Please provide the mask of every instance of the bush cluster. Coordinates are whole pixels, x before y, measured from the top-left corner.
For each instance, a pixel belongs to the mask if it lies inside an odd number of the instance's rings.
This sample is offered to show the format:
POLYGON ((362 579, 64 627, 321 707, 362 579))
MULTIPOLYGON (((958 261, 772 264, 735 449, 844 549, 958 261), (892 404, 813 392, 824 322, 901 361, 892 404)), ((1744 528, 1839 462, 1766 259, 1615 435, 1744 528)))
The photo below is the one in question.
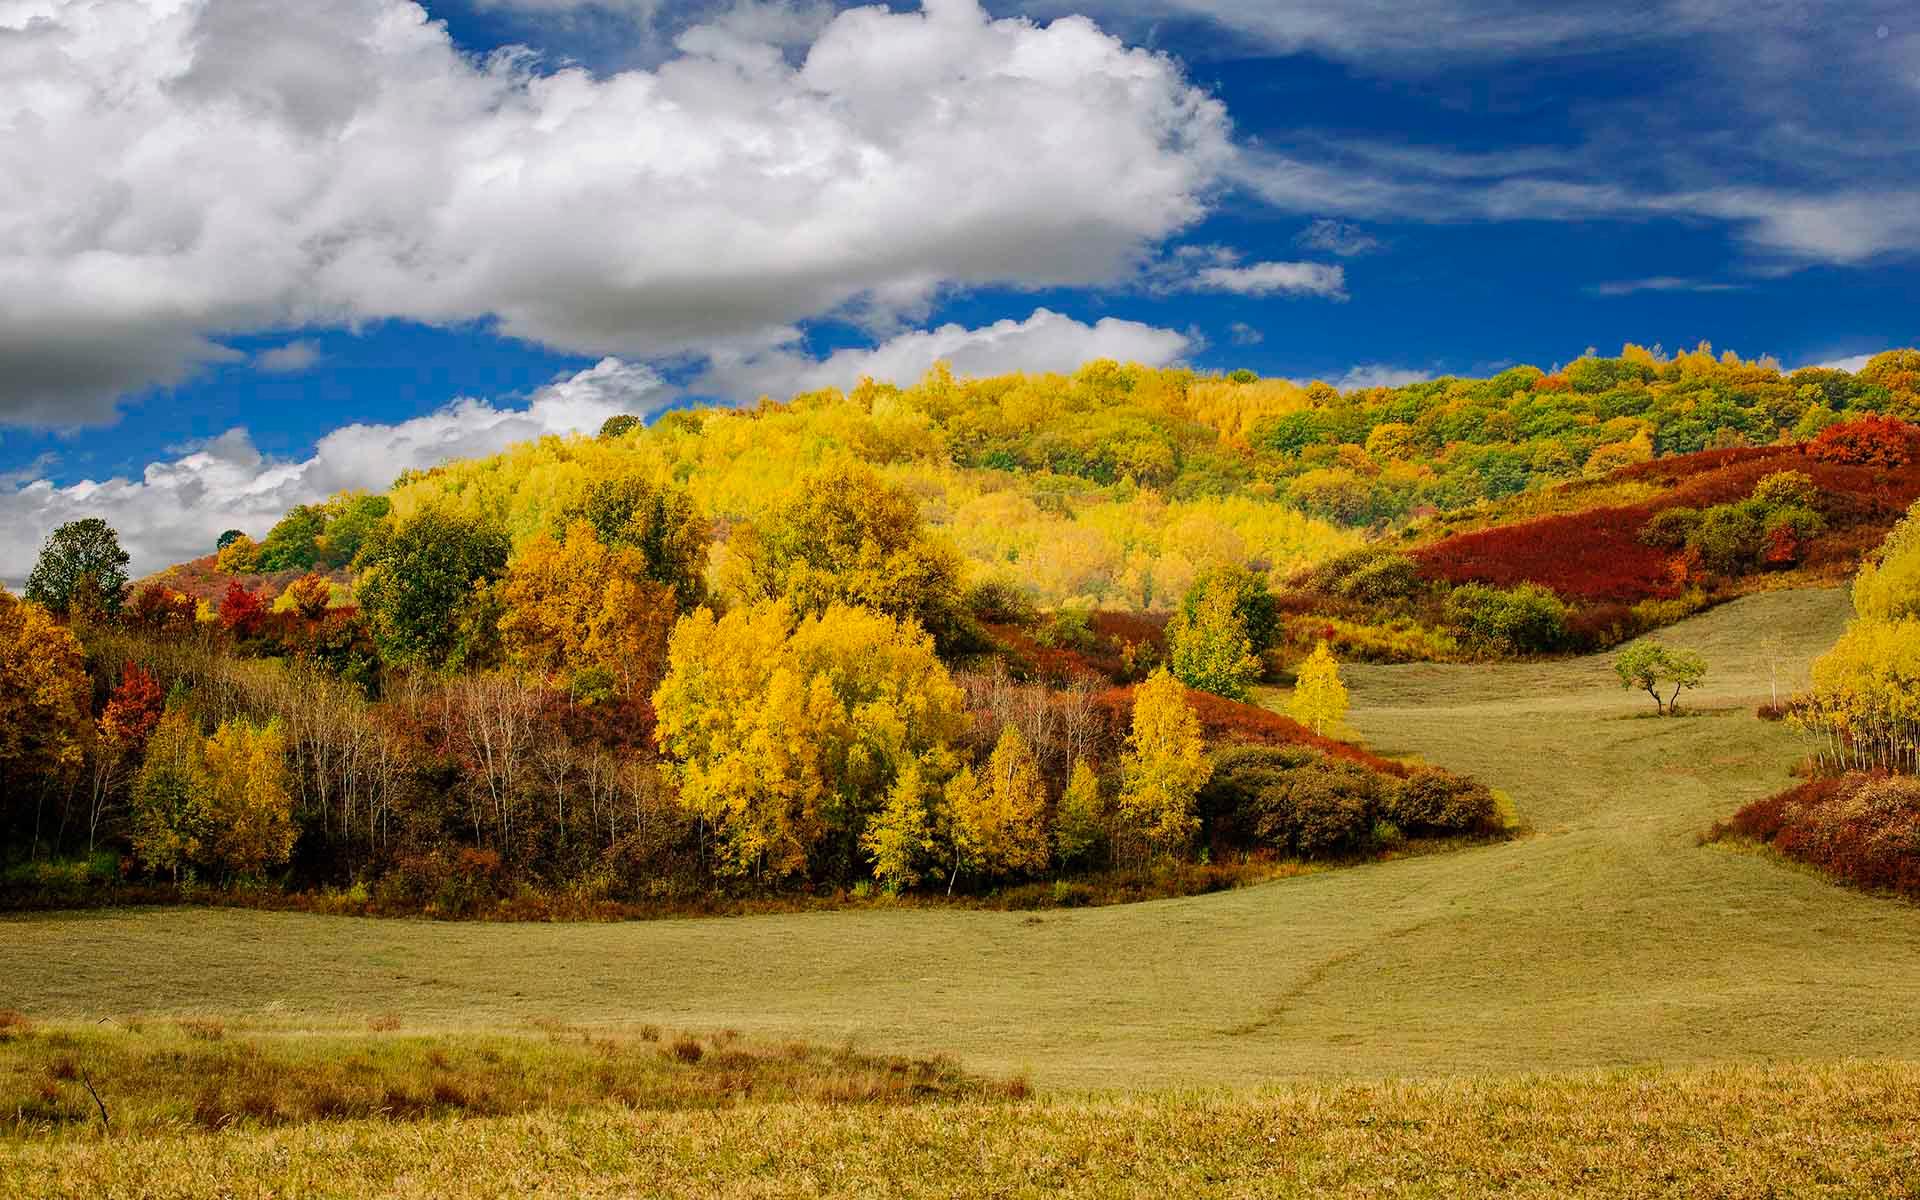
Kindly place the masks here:
POLYGON ((1790 858, 1812 865, 1841 881, 1861 888, 1889 890, 1920 898, 1920 778, 1879 774, 1852 773, 1813 779, 1776 796, 1749 804, 1713 831, 1712 837, 1738 836, 1765 843, 1790 858))
POLYGON ((1226 750, 1216 757, 1213 775, 1198 799, 1215 844, 1263 849, 1307 859, 1342 859, 1366 854, 1397 843, 1401 835, 1431 837, 1491 835, 1504 828, 1499 803, 1491 791, 1475 782, 1439 770, 1419 769, 1401 777, 1303 747, 1245 747, 1226 750))

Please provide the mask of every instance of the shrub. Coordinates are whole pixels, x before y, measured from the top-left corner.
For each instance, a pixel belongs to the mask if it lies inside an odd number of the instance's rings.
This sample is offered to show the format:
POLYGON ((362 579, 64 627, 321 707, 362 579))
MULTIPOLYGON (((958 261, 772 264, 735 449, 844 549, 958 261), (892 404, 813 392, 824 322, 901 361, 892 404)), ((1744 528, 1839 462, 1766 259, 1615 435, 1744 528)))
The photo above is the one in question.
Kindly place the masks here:
POLYGON ((1058 609, 1034 637, 1043 647, 1093 652, 1100 648, 1101 639, 1092 626, 1093 612, 1091 608, 1069 605, 1058 609))
POLYGON ((1819 486, 1803 472, 1788 470, 1773 473, 1762 478, 1755 486, 1750 498, 1755 504, 1766 510, 1789 508, 1812 508, 1818 503, 1820 496, 1819 486))
POLYGON ((1867 416, 1831 425, 1820 431, 1808 445, 1807 454, 1813 458, 1830 463, 1896 468, 1910 465, 1916 459, 1916 442, 1920 440, 1920 430, 1902 421, 1882 416, 1867 416))
POLYGON ((1712 831, 1709 837, 1740 836, 1769 844, 1788 857, 1810 864, 1851 885, 1872 889, 1890 889, 1909 896, 1920 896, 1920 780, 1897 776, 1853 774, 1811 780, 1779 795, 1750 804, 1712 831))
POLYGON ((1695 507, 1677 506, 1656 512, 1640 529, 1639 538, 1644 544, 1669 549, 1679 549, 1687 545, 1693 537, 1701 522, 1701 513, 1695 507))
POLYGON ((1372 848, 1375 824, 1389 813, 1389 798, 1399 789, 1399 781, 1355 763, 1329 758, 1304 746, 1238 747, 1217 756, 1212 776, 1197 800, 1216 842, 1260 845, 1308 858, 1345 856, 1372 848))
POLYGON ((1483 652, 1502 654, 1527 654, 1552 652, 1565 645, 1567 629, 1567 607, 1552 591, 1530 583, 1503 590, 1477 584, 1466 584, 1453 590, 1446 603, 1447 619, 1461 631, 1462 640, 1483 652))
POLYGON ((989 623, 1022 626, 1034 625, 1039 619, 1038 608, 1026 591, 1010 581, 991 579, 973 585, 966 594, 964 603, 967 610, 978 620, 989 623))
POLYGON ((1301 582, 1304 589, 1321 594, 1370 603, 1379 603, 1410 598, 1423 587, 1417 564, 1408 556, 1379 548, 1366 548, 1341 555, 1318 567, 1301 582))
POLYGON ((1497 833, 1502 823, 1498 803, 1490 789, 1475 781, 1434 769, 1417 770, 1390 796, 1385 810, 1392 822, 1408 833, 1434 835, 1497 833))

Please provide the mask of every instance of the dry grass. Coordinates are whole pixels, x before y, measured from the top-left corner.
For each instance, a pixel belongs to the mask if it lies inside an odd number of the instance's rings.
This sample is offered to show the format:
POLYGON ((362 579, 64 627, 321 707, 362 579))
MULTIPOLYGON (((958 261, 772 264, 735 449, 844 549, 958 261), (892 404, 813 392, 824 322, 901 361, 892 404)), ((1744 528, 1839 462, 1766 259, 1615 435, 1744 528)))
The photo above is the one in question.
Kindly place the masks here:
POLYGON ((794 1103, 646 1113, 608 1105, 513 1116, 402 1122, 380 1118, 106 1139, 93 1127, 0 1144, 0 1196, 627 1196, 1241 1196, 1808 1197, 1912 1195, 1920 1179, 1920 1065, 1858 1062, 1827 1065, 1345 1085, 1301 1084, 1252 1092, 852 1108, 794 1103))
POLYGON ((0 1046, 0 1135, 31 1141, 107 1133, 98 1108, 105 1104, 113 1137, 141 1139, 199 1130, 260 1129, 320 1122, 486 1117, 610 1108, 632 1111, 680 1111, 750 1103, 887 1104, 998 1100, 1026 1095, 1025 1079, 991 1082, 964 1074, 950 1058, 881 1056, 796 1042, 751 1042, 732 1030, 671 1038, 613 1037, 558 1025, 514 1035, 332 1035, 253 1030, 207 1038, 204 1022, 162 1025, 43 1026, 26 1030, 0 1046))

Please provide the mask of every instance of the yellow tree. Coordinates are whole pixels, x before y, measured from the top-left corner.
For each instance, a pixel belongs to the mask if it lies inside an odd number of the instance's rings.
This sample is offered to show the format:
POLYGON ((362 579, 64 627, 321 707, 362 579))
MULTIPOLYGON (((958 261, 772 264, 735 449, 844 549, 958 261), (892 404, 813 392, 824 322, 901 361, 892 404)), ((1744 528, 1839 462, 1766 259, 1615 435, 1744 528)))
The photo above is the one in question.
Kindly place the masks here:
POLYGON ((1004 727, 988 763, 985 777, 950 792, 949 832, 954 844, 954 862, 980 875, 993 878, 1042 869, 1047 862, 1046 795, 1037 759, 1029 744, 1015 725, 1004 727))
POLYGON ((944 779, 952 770, 952 744, 966 725, 962 694, 918 626, 866 609, 836 605, 796 623, 784 602, 766 602, 734 609, 719 619, 703 608, 682 619, 671 638, 666 675, 654 696, 657 742, 668 757, 667 772, 683 805, 713 827, 722 871, 782 877, 806 872, 823 844, 830 841, 851 858, 869 821, 885 806, 903 770, 916 766, 924 779, 944 779))
POLYGON ((1332 655, 1326 641, 1322 640, 1313 654, 1302 664, 1297 673, 1294 691, 1288 703, 1288 711, 1292 717, 1319 735, 1339 727, 1344 721, 1349 705, 1347 690, 1340 678, 1338 664, 1332 655))
POLYGON ((1072 865, 1088 859, 1098 847, 1105 831, 1105 802, 1095 770, 1083 759, 1076 759, 1069 781, 1057 808, 1054 830, 1055 854, 1062 865, 1072 865))
POLYGON ((91 688, 80 647, 71 633, 38 604, 22 601, 0 587, 0 820, 8 804, 42 792, 38 785, 79 770, 90 744, 93 727, 90 714, 91 688))
POLYGON ((920 865, 935 847, 923 776, 918 763, 910 763, 901 769, 883 807, 867 825, 861 836, 861 846, 870 858, 874 877, 888 892, 895 893, 916 883, 921 877, 920 865))
POLYGON ((257 876, 267 868, 286 863, 297 837, 287 773, 287 738, 278 720, 260 726, 240 718, 224 722, 203 747, 200 783, 203 793, 196 806, 204 823, 203 861, 242 877, 257 876))
POLYGON ((605 675, 619 694, 645 690, 657 681, 675 608, 674 589, 647 578, 648 562, 643 552, 630 547, 609 548, 600 542, 591 525, 582 520, 571 525, 562 543, 542 533, 534 538, 512 565, 501 590, 505 611, 498 625, 508 652, 532 668, 580 677, 590 671, 605 675))
POLYGON ((1185 688, 1163 667, 1136 689, 1132 715, 1132 726, 1121 761, 1122 785, 1117 800, 1118 813, 1152 845, 1171 852, 1184 847, 1199 825, 1193 810, 1195 797, 1211 774, 1198 717, 1185 695, 1185 688))
POLYGON ((1191 614, 1184 607, 1174 616, 1167 629, 1169 668, 1184 684, 1234 700, 1244 700, 1262 670, 1260 660, 1255 656, 1245 621, 1237 609, 1233 592, 1226 586, 1208 587, 1191 614))
POLYGON ((131 843, 136 856, 149 871, 170 873, 177 881, 182 867, 190 867, 200 859, 207 826, 204 803, 207 794, 204 743, 196 719, 183 705, 168 706, 149 739, 141 767, 135 778, 131 799, 131 843))

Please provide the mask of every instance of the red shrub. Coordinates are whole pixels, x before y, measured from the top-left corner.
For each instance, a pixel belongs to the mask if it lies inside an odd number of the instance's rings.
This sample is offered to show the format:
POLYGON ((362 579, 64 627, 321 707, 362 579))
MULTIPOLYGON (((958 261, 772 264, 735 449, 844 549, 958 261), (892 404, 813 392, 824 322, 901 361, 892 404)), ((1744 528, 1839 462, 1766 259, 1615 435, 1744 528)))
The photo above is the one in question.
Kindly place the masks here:
POLYGON ((197 603, 193 597, 175 590, 164 583, 156 581, 145 584, 135 592, 128 613, 134 621, 154 630, 190 628, 197 617, 197 603))
POLYGON ((218 610, 219 617, 224 627, 236 637, 251 638, 257 634, 268 613, 267 607, 258 595, 236 580, 228 583, 218 610))
POLYGON ((1713 832, 1717 835, 1729 833, 1767 843, 1784 855, 1817 867, 1843 882, 1860 887, 1920 896, 1920 779, 1882 775, 1854 774, 1813 780, 1775 796, 1749 804, 1713 832))
POLYGON ((1654 513, 1675 506, 1702 508, 1744 500, 1765 476, 1788 468, 1807 474, 1819 488, 1829 532, 1816 542, 1794 544, 1795 562, 1851 564, 1863 532, 1876 542, 1920 495, 1920 455, 1903 467, 1866 466, 1813 458, 1794 447, 1773 446, 1696 453, 1632 465, 1613 476, 1666 488, 1665 494, 1645 503, 1588 509, 1453 535, 1411 551, 1424 577, 1455 583, 1479 582, 1507 588, 1526 581, 1550 588, 1567 600, 1584 604, 1631 604, 1648 598, 1672 598, 1699 581, 1699 571, 1638 540, 1640 530, 1654 513))
POLYGON ((1920 455, 1920 430, 1899 420, 1880 416, 1868 416, 1830 426, 1819 433, 1807 447, 1807 454, 1817 460, 1842 464, 1896 468, 1908 466, 1920 455))

